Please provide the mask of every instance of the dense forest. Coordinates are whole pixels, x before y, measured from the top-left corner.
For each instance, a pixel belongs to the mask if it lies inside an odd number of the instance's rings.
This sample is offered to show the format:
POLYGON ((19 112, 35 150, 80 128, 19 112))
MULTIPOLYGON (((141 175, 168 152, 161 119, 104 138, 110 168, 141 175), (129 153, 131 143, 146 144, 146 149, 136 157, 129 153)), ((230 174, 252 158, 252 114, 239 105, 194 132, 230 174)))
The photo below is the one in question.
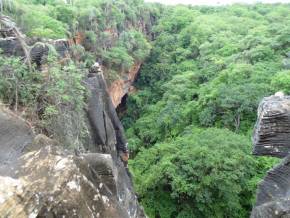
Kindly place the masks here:
POLYGON ((261 99, 278 91, 289 93, 289 54, 290 38, 289 19, 290 5, 268 5, 259 4, 250 6, 238 5, 222 7, 168 7, 153 30, 157 37, 152 43, 152 50, 150 56, 143 65, 136 85, 139 91, 128 98, 127 114, 122 118, 130 140, 129 144, 134 155, 131 165, 134 174, 135 184, 142 203, 150 217, 248 217, 254 200, 256 186, 266 171, 273 163, 273 159, 256 158, 251 155, 251 137, 256 118, 257 105, 261 99))
POLYGON ((87 96, 82 82, 87 68, 97 61, 101 64, 108 84, 119 78, 136 62, 143 63, 135 84, 137 91, 130 93, 126 101, 126 110, 120 114, 128 138, 131 157, 129 164, 138 198, 149 217, 164 218, 225 217, 248 217, 255 200, 257 185, 265 175, 266 171, 276 163, 276 159, 252 156, 251 135, 255 124, 257 107, 262 98, 278 91, 290 93, 290 5, 284 4, 235 5, 214 7, 204 6, 169 6, 145 3, 141 0, 76 0, 72 1, 50 0, 2 0, 0 4, 2 13, 13 18, 20 30, 33 41, 49 42, 49 40, 65 38, 74 42, 71 48, 71 58, 64 64, 59 61, 57 52, 50 46, 46 66, 40 70, 36 65, 32 70, 23 63, 24 59, 0 55, 0 98, 3 103, 23 116, 40 132, 55 139, 72 148, 81 148, 87 131, 84 127, 85 118, 83 112, 87 96), (71 128, 73 121, 79 128, 71 128))

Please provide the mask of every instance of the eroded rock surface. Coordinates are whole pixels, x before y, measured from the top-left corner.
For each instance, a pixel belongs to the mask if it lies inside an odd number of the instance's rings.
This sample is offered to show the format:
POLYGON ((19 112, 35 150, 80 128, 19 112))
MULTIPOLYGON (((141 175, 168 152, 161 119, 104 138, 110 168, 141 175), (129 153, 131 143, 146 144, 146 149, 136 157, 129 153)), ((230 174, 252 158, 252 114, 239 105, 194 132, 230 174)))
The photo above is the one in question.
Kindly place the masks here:
POLYGON ((276 218, 284 217, 282 218, 290 217, 290 137, 290 96, 277 95, 264 98, 259 107, 258 112, 258 118, 253 136, 254 148, 253 153, 257 155, 265 155, 285 158, 280 164, 269 171, 258 187, 257 199, 256 204, 252 211, 251 218, 276 218))
POLYGON ((97 217, 128 217, 126 209, 119 204, 117 200, 116 195, 106 184, 114 184, 114 179, 113 164, 110 155, 100 154, 96 154, 91 158, 96 161, 95 165, 91 164, 90 159, 85 156, 77 157, 71 154, 67 154, 56 146, 50 145, 37 150, 29 152, 21 156, 15 169, 16 172, 14 177, 0 177, 1 188, 0 189, 0 211, 1 217, 97 217), (103 170, 100 172, 94 171, 93 167, 103 170))
POLYGON ((124 75, 122 79, 117 80, 112 83, 108 89, 113 104, 115 108, 121 103, 123 97, 131 91, 133 87, 132 86, 132 85, 136 78, 140 69, 141 65, 141 63, 135 63, 131 68, 126 75, 124 75))

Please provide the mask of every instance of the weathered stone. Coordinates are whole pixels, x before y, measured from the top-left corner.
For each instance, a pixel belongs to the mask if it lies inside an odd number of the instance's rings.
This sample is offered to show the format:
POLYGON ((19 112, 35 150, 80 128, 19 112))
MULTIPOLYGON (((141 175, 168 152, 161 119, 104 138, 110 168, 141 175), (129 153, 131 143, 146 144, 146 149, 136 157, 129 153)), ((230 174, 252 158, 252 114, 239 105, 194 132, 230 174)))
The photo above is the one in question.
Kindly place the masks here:
POLYGON ((34 63, 39 67, 47 61, 48 51, 49 53, 49 48, 45 43, 41 43, 39 42, 35 44, 34 44, 30 51, 30 56, 32 63, 34 63))
POLYGON ((61 58, 69 57, 69 53, 70 47, 69 49, 69 44, 68 40, 64 39, 57 39, 59 40, 55 40, 53 43, 55 49, 61 58))
POLYGON ((276 96, 271 96, 263 99, 259 107, 258 112, 258 119, 255 128, 253 138, 254 148, 253 153, 256 155, 266 155, 279 157, 283 157, 287 156, 290 152, 290 97, 276 96))
POLYGON ((116 144, 118 149, 124 152, 128 151, 127 150, 127 143, 126 141, 123 127, 118 117, 109 95, 107 91, 107 87, 104 79, 102 73, 95 69, 95 73, 92 67, 90 73, 85 81, 85 83, 90 92, 90 97, 88 101, 88 115, 91 126, 92 131, 91 131, 97 151, 101 151, 106 153, 110 153, 116 156, 116 144))
POLYGON ((253 218, 271 218, 290 217, 290 185, 289 187, 290 181, 290 156, 287 156, 283 161, 283 162, 268 172, 267 175, 259 185, 258 189, 256 205, 253 209, 251 216, 253 218))
POLYGON ((0 155, 0 175, 6 172, 6 167, 10 166, 11 162, 20 157, 24 148, 32 142, 33 136, 32 132, 26 123, 14 114, 0 105, 0 146, 1 150, 0 155))
POLYGON ((113 165, 110 155, 100 154, 91 159, 92 161, 96 159, 94 167, 99 168, 104 170, 102 175, 98 177, 98 172, 93 171, 93 167, 90 166, 90 158, 88 161, 85 156, 76 157, 65 153, 59 147, 51 146, 47 146, 38 150, 23 154, 19 160, 19 166, 15 169, 17 172, 15 178, 4 177, 0 177, 1 188, 0 191, 0 211, 1 217, 63 217, 118 217, 122 218, 129 217, 125 208, 120 205, 116 196, 107 185, 108 179, 111 185, 115 185, 113 173, 109 174, 106 170, 106 164, 100 164, 97 160, 101 157, 111 163, 107 166, 111 173, 113 165), (82 161, 87 163, 80 164, 82 161))
POLYGON ((19 56, 23 57, 24 56, 24 52, 19 41, 16 37, 10 37, 6 38, 0 38, 0 48, 2 51, 4 55, 9 56, 19 56))
POLYGON ((277 166, 268 172, 266 176, 258 187, 257 200, 251 215, 252 218, 273 218, 284 217, 282 218, 290 217, 290 154, 290 96, 284 96, 283 93, 275 93, 277 95, 264 98, 259 107, 258 112, 258 118, 253 136, 254 150, 254 154, 259 155, 268 155, 278 157, 285 157, 285 159, 277 166))
POLYGON ((123 75, 122 78, 119 79, 112 82, 108 90, 114 106, 116 108, 121 104, 123 97, 127 95, 133 87, 132 85, 136 78, 140 69, 141 65, 142 64, 137 62, 130 68, 128 72, 123 75))

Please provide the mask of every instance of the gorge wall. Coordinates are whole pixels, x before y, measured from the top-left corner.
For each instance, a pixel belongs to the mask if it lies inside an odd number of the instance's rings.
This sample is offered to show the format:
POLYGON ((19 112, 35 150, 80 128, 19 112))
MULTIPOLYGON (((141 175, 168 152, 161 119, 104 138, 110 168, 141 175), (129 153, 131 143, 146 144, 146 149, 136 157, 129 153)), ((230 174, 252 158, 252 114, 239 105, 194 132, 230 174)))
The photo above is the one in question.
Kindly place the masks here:
POLYGON ((110 85, 108 89, 114 106, 116 108, 121 102, 123 97, 135 88, 132 85, 136 78, 140 69, 141 65, 141 63, 135 63, 130 69, 127 74, 124 75, 123 78, 115 81, 110 85))

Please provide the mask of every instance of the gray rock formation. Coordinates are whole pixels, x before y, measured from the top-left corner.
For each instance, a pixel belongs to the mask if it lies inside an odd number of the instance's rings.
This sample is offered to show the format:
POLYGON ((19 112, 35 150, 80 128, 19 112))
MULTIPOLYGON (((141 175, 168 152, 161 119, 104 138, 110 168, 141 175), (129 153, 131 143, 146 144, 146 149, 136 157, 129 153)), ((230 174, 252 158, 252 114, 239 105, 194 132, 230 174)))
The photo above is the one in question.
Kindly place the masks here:
POLYGON ((259 107, 258 112, 258 118, 253 136, 254 148, 253 153, 257 155, 266 155, 284 158, 284 160, 280 164, 269 171, 263 181, 259 184, 256 204, 252 211, 251 218, 273 218, 284 217, 282 218, 290 217, 290 154, 290 98, 289 96, 277 95, 264 98, 259 107))
MULTIPOLYGON (((64 58, 69 57, 70 49, 69 45, 68 40, 63 39, 59 39, 59 40, 50 41, 46 42, 40 42, 33 43, 30 47, 30 51, 29 53, 31 58, 31 62, 35 64, 39 67, 47 61, 47 57, 49 49, 48 45, 50 45, 54 47, 56 51, 60 58, 64 58)), ((0 38, 0 48, 5 56, 13 56, 24 57, 25 55, 20 42, 16 37, 8 37, 6 38, 0 38)), ((27 38, 26 41, 31 41, 31 40, 27 38)))
POLYGON ((19 41, 16 37, 10 37, 6 38, 0 38, 0 48, 2 51, 2 53, 8 56, 19 56, 23 57, 25 55, 23 50, 19 41))
POLYGON ((129 218, 146 217, 136 198, 128 172, 119 156, 118 151, 126 149, 126 142, 122 126, 117 116, 107 91, 105 82, 101 72, 91 71, 86 83, 91 92, 88 102, 88 127, 90 131, 90 142, 86 145, 87 153, 75 153, 55 144, 57 143, 43 135, 34 136, 29 126, 22 120, 7 110, 0 110, 0 145, 1 149, 0 162, 0 217, 72 217, 129 218))
POLYGON ((263 99, 258 109, 258 119, 255 128, 253 138, 254 145, 254 149, 253 153, 257 155, 266 155, 279 157, 283 157, 287 156, 290 152, 290 97, 276 96, 271 96, 263 99))
POLYGON ((101 71, 97 65, 94 65, 90 70, 88 77, 85 81, 85 83, 90 92, 90 97, 88 101, 88 115, 91 126, 92 132, 93 132, 92 137, 94 141, 93 147, 99 152, 111 153, 113 155, 117 155, 116 147, 120 151, 127 152, 127 143, 124 132, 123 127, 118 117, 114 107, 111 100, 110 96, 107 90, 107 86, 105 80, 101 71), (102 147, 95 146, 97 145, 102 147))

